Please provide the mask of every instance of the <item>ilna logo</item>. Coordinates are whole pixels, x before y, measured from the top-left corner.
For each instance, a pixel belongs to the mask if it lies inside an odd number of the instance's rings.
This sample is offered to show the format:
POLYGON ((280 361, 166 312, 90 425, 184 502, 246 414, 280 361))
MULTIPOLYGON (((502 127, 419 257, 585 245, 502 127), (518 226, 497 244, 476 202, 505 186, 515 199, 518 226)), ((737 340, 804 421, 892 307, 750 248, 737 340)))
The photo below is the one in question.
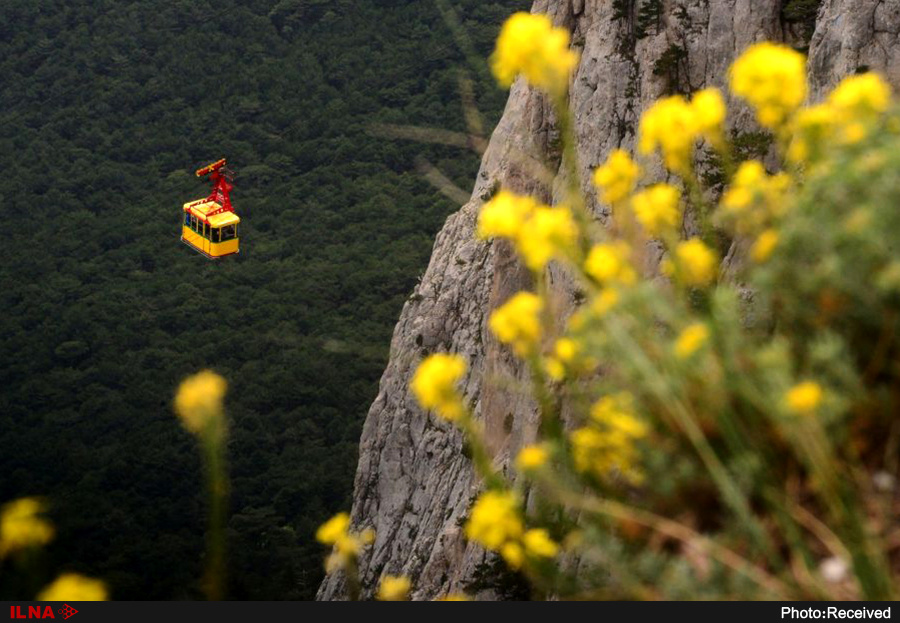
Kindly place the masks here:
MULTIPOLYGON (((39 619, 55 619, 55 615, 52 607, 48 605, 43 607, 39 606, 28 606, 27 611, 23 611, 22 606, 10 606, 10 619, 30 619, 34 618, 39 619)), ((79 611, 66 604, 57 611, 64 619, 68 619, 79 611)))

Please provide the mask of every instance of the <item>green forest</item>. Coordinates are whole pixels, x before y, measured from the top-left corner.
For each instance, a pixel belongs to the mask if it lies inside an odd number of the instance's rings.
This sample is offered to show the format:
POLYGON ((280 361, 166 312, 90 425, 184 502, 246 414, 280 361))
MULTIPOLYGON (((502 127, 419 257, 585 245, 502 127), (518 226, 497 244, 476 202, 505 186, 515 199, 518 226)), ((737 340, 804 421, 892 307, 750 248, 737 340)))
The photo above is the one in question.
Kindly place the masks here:
POLYGON ((331 514, 349 508, 361 426, 387 359, 392 326, 427 263, 435 234, 456 205, 425 180, 416 165, 422 157, 469 190, 478 166, 478 154, 457 148, 386 138, 371 131, 375 124, 405 124, 466 131, 459 76, 470 76, 487 129, 498 120, 506 95, 463 53, 467 46, 486 58, 503 18, 531 4, 522 0, 456 0, 447 3, 460 18, 457 30, 433 1, 397 0, 5 0, 0 7, 0 204, 3 227, 0 266, 0 503, 28 494, 46 498, 59 534, 28 579, 0 569, 0 599, 23 598, 64 569, 105 579, 115 600, 201 598, 205 516, 201 464, 194 440, 172 414, 172 396, 182 377, 208 367, 228 379, 230 489, 229 599, 311 599, 322 576, 323 548, 314 542, 314 528, 331 514), (209 192, 192 171, 225 156, 236 173, 233 201, 242 220, 241 255, 211 262, 179 242, 182 204, 209 192))

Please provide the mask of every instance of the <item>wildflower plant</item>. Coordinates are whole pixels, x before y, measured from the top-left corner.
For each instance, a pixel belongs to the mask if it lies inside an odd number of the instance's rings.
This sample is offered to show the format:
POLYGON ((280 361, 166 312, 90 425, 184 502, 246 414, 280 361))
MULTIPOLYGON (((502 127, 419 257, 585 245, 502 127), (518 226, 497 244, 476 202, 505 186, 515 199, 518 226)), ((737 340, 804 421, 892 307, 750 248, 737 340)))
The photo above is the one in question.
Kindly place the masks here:
POLYGON ((643 113, 636 142, 637 155, 615 149, 593 175, 598 198, 612 207, 612 222, 603 229, 590 218, 581 187, 567 89, 576 56, 568 50, 568 34, 541 15, 517 14, 503 27, 492 67, 502 86, 520 78, 546 92, 557 111, 567 167, 555 206, 503 189, 483 206, 477 229, 479 239, 508 239, 532 274, 533 288, 515 294, 490 314, 489 329, 530 371, 530 391, 541 417, 537 440, 521 449, 509 471, 500 471, 487 451, 479 423, 460 388, 468 372, 461 356, 439 353, 423 360, 411 387, 422 406, 461 428, 484 484, 464 523, 465 535, 529 578, 535 595, 580 598, 897 598, 900 551, 896 537, 896 497, 876 475, 896 473, 900 458, 896 413, 900 396, 900 175, 900 122, 883 79, 870 73, 844 79, 821 105, 806 105, 805 58, 794 50, 771 42, 752 45, 735 61, 726 78, 733 95, 751 106, 762 131, 772 133, 777 154, 765 161, 738 162, 726 126, 725 96, 715 88, 660 100, 643 113), (584 299, 561 327, 546 274, 550 261, 570 273, 584 299), (701 145, 716 154, 728 182, 723 189, 705 188, 695 170, 701 145), (731 278, 725 279, 719 265, 728 243, 735 249, 731 278), (645 178, 658 157, 669 173, 666 182, 645 178), (835 558, 847 565, 844 578, 822 572, 835 558), (649 248, 662 248, 661 263, 648 262, 649 248))
POLYGON ((223 402, 227 387, 226 379, 211 371, 205 370, 183 379, 175 395, 174 409, 184 428, 197 437, 204 461, 209 505, 209 523, 207 533, 207 551, 204 587, 207 598, 211 600, 221 600, 225 597, 226 575, 226 526, 229 483, 226 464, 227 424, 223 402))
MULTIPOLYGON (((326 560, 325 568, 328 573, 343 571, 347 579, 349 596, 351 600, 358 600, 360 591, 358 573, 358 559, 364 547, 374 542, 375 534, 370 528, 359 533, 351 532, 350 527, 351 520, 349 514, 343 512, 337 514, 319 527, 316 533, 316 540, 324 545, 332 547, 332 551, 326 560)), ((393 590, 388 590, 389 594, 396 595, 399 591, 393 590)), ((400 597, 388 600, 403 600, 400 597)), ((395 583, 391 585, 396 588, 399 584, 395 583)))

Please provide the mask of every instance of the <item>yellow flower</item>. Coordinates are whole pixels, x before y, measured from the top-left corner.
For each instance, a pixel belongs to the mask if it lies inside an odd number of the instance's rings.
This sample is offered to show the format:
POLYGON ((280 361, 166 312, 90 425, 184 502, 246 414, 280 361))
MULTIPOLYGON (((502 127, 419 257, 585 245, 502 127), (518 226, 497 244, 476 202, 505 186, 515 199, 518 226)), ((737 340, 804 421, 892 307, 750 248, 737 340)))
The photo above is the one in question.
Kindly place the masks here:
POLYGON ((585 271, 601 284, 618 283, 629 285, 636 281, 636 271, 630 266, 629 258, 631 251, 627 243, 620 240, 614 242, 597 244, 590 251, 584 265, 585 271))
POLYGON ((349 513, 343 512, 337 514, 323 524, 317 529, 316 538, 320 543, 328 545, 334 545, 341 539, 347 536, 350 523, 349 513))
POLYGON ((502 237, 510 239, 515 239, 524 223, 531 215, 538 206, 538 202, 531 197, 518 195, 502 189, 489 201, 482 207, 479 217, 477 228, 477 234, 479 238, 484 239, 495 237, 502 237))
POLYGON ((513 350, 520 356, 525 356, 533 351, 541 334, 541 327, 540 314, 543 308, 543 302, 537 295, 522 291, 512 297, 502 306, 493 312, 489 321, 489 327, 501 342, 512 346, 513 350))
POLYGON ((578 60, 577 54, 569 49, 569 34, 567 30, 553 26, 551 19, 547 15, 518 12, 511 16, 503 25, 491 61, 492 71, 502 86, 509 87, 520 73, 531 84, 556 96, 562 96, 568 88, 569 77, 578 60))
POLYGON ((590 472, 601 478, 605 478, 615 471, 634 484, 640 482, 642 476, 638 467, 638 451, 635 443, 649 434, 648 425, 634 415, 632 395, 625 392, 602 397, 590 409, 591 421, 596 426, 587 426, 573 431, 570 436, 576 468, 583 472, 590 472))
POLYGON ((797 414, 804 415, 812 414, 821 403, 823 396, 823 391, 821 387, 818 383, 811 381, 805 381, 796 385, 788 391, 785 397, 785 401, 789 410, 797 414))
POLYGON ((646 436, 648 431, 646 424, 635 417, 633 410, 633 397, 627 392, 622 392, 605 396, 593 404, 590 410, 591 419, 609 430, 614 430, 635 438, 642 438, 646 436))
POLYGON ((634 189, 637 180, 640 174, 640 168, 623 149, 615 149, 609 156, 604 164, 596 169, 593 179, 594 183, 601 191, 601 200, 611 204, 617 203, 627 198, 634 189))
POLYGON ((523 224, 516 239, 516 247, 528 267, 534 270, 540 270, 554 257, 564 255, 574 246, 578 232, 570 210, 564 207, 553 208, 545 206, 538 206, 523 224))
POLYGON ((511 541, 504 544, 500 549, 500 553, 510 568, 516 570, 522 567, 525 557, 525 552, 521 543, 516 541, 511 541))
POLYGON ((407 601, 411 585, 409 578, 402 576, 385 575, 382 579, 376 596, 379 601, 407 601))
POLYGON ((695 93, 692 97, 690 105, 698 132, 706 138, 713 146, 718 148, 724 144, 723 125, 727 111, 724 100, 719 90, 712 86, 695 93))
POLYGON ((721 202, 722 216, 734 222, 741 233, 749 233, 758 230, 766 220, 774 216, 781 216, 785 207, 785 199, 792 180, 788 174, 782 173, 770 176, 760 161, 750 160, 741 163, 732 180, 731 186, 724 193, 721 202))
POLYGON ((516 458, 516 466, 521 471, 527 471, 536 470, 544 466, 548 459, 548 453, 545 447, 541 445, 530 445, 521 449, 516 458))
POLYGON ((411 382, 411 388, 421 406, 425 409, 433 411, 443 418, 452 421, 460 417, 464 411, 462 400, 457 390, 456 386, 464 376, 467 368, 465 360, 461 356, 439 353, 427 357, 418 367, 411 382))
POLYGON ((656 184, 637 194, 632 199, 631 205, 636 218, 651 236, 656 236, 675 227, 678 223, 680 215, 678 207, 680 193, 677 188, 668 184, 656 184))
POLYGON ((580 350, 579 344, 574 340, 570 338, 559 338, 554 345, 554 351, 557 357, 562 361, 568 363, 572 362, 580 350))
POLYGON ((732 180, 732 187, 737 188, 741 188, 754 189, 762 185, 768 175, 762 163, 757 160, 749 160, 741 163, 732 180))
POLYGON ((101 581, 72 573, 66 573, 61 575, 53 582, 42 590, 37 597, 38 601, 64 602, 69 601, 108 601, 108 592, 105 584, 101 581))
POLYGON ((864 118, 883 113, 889 108, 891 97, 891 90, 889 85, 877 74, 869 72, 861 74, 849 76, 843 79, 828 97, 828 103, 838 116, 840 121, 845 122, 853 118, 864 118))
POLYGON ((447 602, 457 602, 472 601, 466 594, 462 593, 450 593, 436 600, 436 601, 447 602))
MULTIPOLYGON (((545 369, 553 380, 560 381, 566 376, 568 370, 576 372, 586 372, 596 367, 597 363, 595 358, 582 355, 582 345, 572 338, 562 337, 555 342, 552 355, 545 359, 545 369)), ((583 314, 577 312, 570 318, 569 327, 573 327, 581 322, 580 318, 583 314)))
POLYGON ((847 77, 832 91, 827 100, 827 105, 838 128, 838 138, 845 144, 854 144, 864 139, 868 134, 874 120, 889 108, 891 96, 890 86, 876 73, 865 73, 847 77))
POLYGON ((187 378, 182 382, 178 389, 175 400, 175 410, 185 428, 196 434, 203 432, 212 421, 223 417, 223 399, 227 389, 227 383, 224 378, 209 370, 205 370, 187 378))
POLYGON ((635 485, 641 481, 642 476, 637 466, 638 452, 634 444, 634 439, 615 431, 607 432, 590 427, 582 427, 572 432, 569 437, 572 445, 575 465, 580 472, 591 473, 600 478, 607 478, 616 473, 635 485))
POLYGON ((671 262, 664 266, 670 274, 674 272, 680 281, 686 285, 700 287, 710 284, 716 277, 718 262, 716 254, 697 238, 692 239, 678 243, 675 250, 675 259, 674 266, 671 262))
POLYGON ((805 57, 787 46, 765 42, 751 45, 734 63, 729 72, 729 79, 732 92, 748 101, 755 109, 759 123, 765 127, 778 130, 803 103, 806 98, 807 88, 805 77, 805 57))
POLYGON ((642 116, 639 129, 639 142, 638 147, 641 154, 648 155, 659 149, 662 153, 666 168, 681 174, 689 173, 691 166, 693 147, 700 133, 700 129, 695 118, 695 112, 684 98, 676 95, 661 99, 654 103, 642 116))
POLYGON ((546 529, 531 529, 526 532, 523 538, 523 542, 527 553, 533 557, 550 558, 555 557, 559 550, 558 544, 551 539, 546 529))
POLYGON ((477 228, 477 236, 482 239, 501 237, 514 241, 517 250, 528 266, 534 270, 541 270, 549 260, 556 256, 565 254, 574 245, 578 232, 570 210, 564 207, 553 208, 541 204, 531 197, 518 195, 503 190, 483 206, 479 218, 477 228))
POLYGON ((22 498, 4 505, 0 511, 0 560, 9 552, 45 545, 54 538, 54 529, 51 523, 41 516, 45 510, 43 503, 35 498, 22 498))
POLYGON ((348 513, 342 512, 333 517, 319 527, 316 533, 316 540, 323 544, 334 546, 334 551, 326 561, 326 570, 330 573, 338 569, 343 568, 360 553, 364 545, 374 542, 374 531, 368 529, 359 534, 349 533, 350 519, 348 513))
POLYGON ((725 212, 736 213, 741 213, 748 209, 754 202, 755 197, 753 191, 746 187, 736 185, 727 189, 723 194, 721 201, 721 206, 725 212))
POLYGON ((762 263, 768 260, 777 245, 779 238, 778 232, 771 228, 762 232, 752 246, 750 250, 750 255, 753 260, 758 263, 762 263))
POLYGON ((695 323, 687 327, 681 332, 676 340, 674 348, 676 356, 680 359, 687 359, 702 347, 707 341, 709 337, 709 331, 705 324, 699 323, 695 323))
POLYGON ((465 525, 465 531, 467 538, 480 544, 489 550, 498 552, 509 542, 519 542, 524 532, 524 528, 520 513, 518 501, 513 493, 508 491, 486 491, 481 494, 473 506, 468 520, 465 525))

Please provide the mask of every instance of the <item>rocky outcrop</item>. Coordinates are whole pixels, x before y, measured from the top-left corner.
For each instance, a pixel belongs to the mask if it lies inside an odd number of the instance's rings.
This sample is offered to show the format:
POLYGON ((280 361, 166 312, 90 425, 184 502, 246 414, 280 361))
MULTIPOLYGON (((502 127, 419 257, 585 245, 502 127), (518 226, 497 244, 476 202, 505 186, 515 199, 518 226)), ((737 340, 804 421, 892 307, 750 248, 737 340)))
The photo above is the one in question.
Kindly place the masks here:
POLYGON ((818 16, 818 26, 812 39, 808 66, 813 96, 816 100, 829 90, 844 76, 857 72, 876 70, 882 73, 894 87, 900 85, 900 3, 896 0, 824 0, 818 16))
MULTIPOLYGON (((510 353, 493 339, 485 324, 490 312, 516 291, 529 285, 529 277, 505 242, 476 242, 473 230, 481 204, 499 184, 552 201, 561 168, 553 113, 541 94, 517 82, 484 157, 471 200, 448 219, 437 239, 428 269, 403 310, 392 340, 390 360, 362 432, 352 515, 354 527, 374 527, 377 541, 364 555, 360 572, 366 596, 371 594, 383 574, 405 574, 414 580, 413 599, 428 599, 467 587, 486 553, 464 540, 461 525, 480 486, 464 453, 461 435, 450 425, 421 411, 408 391, 409 378, 423 356, 440 351, 461 353, 471 366, 463 389, 484 427, 498 465, 505 466, 518 447, 534 438, 538 420, 535 406, 527 397, 527 378, 510 353)), ((579 180, 599 221, 608 218, 589 183, 591 170, 616 146, 632 150, 639 114, 658 97, 673 91, 689 92, 710 85, 723 86, 728 66, 741 50, 760 39, 798 42, 794 30, 782 20, 782 0, 666 0, 660 20, 640 25, 637 15, 638 0, 626 0, 617 15, 612 0, 536 0, 533 10, 550 14, 556 23, 569 28, 582 56, 570 89, 578 142, 579 180)), ((865 67, 884 71, 894 84, 900 84, 900 0, 824 0, 810 48, 810 78, 816 95, 843 76, 865 67)), ((565 275, 551 268, 550 279, 557 312, 562 319, 574 305, 574 292, 565 275)), ((320 600, 344 597, 344 580, 340 573, 327 577, 319 591, 320 600)), ((750 111, 734 102, 729 123, 738 129, 752 126, 750 111)), ((739 256, 737 245, 725 262, 739 256)))

